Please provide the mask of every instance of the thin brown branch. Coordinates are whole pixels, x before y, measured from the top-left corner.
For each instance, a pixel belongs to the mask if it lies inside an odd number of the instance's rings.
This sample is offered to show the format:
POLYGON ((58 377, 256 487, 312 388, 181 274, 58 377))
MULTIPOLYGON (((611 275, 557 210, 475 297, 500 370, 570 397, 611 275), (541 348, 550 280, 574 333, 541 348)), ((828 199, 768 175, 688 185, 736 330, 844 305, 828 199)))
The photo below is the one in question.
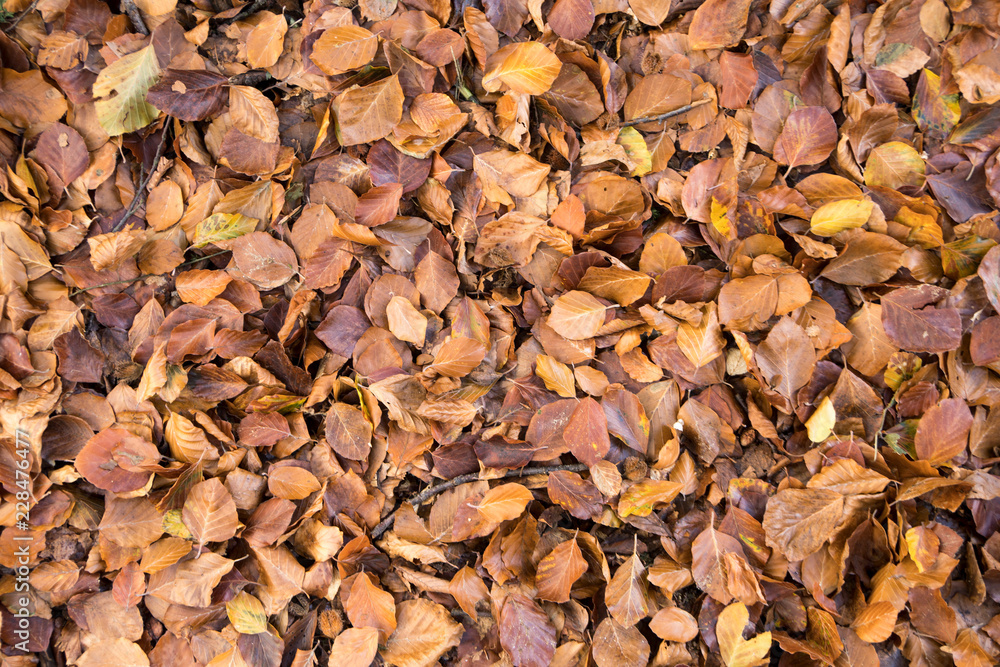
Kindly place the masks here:
MULTIPOLYGON (((142 279, 147 276, 140 276, 135 278, 108 282, 95 285, 75 290, 68 295, 71 297, 92 290, 114 285, 132 283, 142 279)), ((176 268, 180 268, 197 263, 204 260, 231 252, 230 250, 223 250, 218 252, 198 257, 180 264, 176 268)))
POLYGON ((252 70, 247 72, 230 77, 229 81, 230 85, 234 85, 255 86, 270 79, 271 75, 267 71, 252 70))
POLYGON ((91 290, 122 284, 129 284, 141 279, 141 277, 137 277, 132 279, 126 279, 102 283, 83 288, 76 289, 69 294, 69 298, 91 290))
MULTIPOLYGON (((445 482, 427 488, 418 494, 404 501, 416 507, 443 492, 463 484, 480 480, 480 473, 476 472, 458 476, 445 482)), ((579 472, 588 470, 587 466, 581 463, 552 466, 542 466, 512 470, 503 475, 500 479, 515 478, 561 471, 579 472)), ((371 536, 371 540, 377 540, 393 525, 398 507, 373 529, 371 536)))
POLYGON ((226 25, 241 20, 258 12, 270 6, 272 0, 255 0, 246 4, 233 16, 215 21, 215 25, 226 25))
POLYGON ((141 12, 133 0, 121 0, 121 7, 129 18, 134 28, 143 35, 149 35, 149 31, 142 17, 141 12))
POLYGON ((30 13, 34 11, 40 0, 33 0, 29 6, 15 17, 10 24, 3 29, 4 34, 10 34, 23 19, 30 13))
POLYGON ((711 98, 703 98, 692 103, 668 112, 654 116, 643 117, 626 121, 620 124, 622 127, 626 127, 638 125, 646 123, 657 122, 663 121, 683 114, 694 109, 710 102, 711 98))
POLYGON ((165 151, 169 129, 169 125, 165 126, 150 169, 146 174, 139 185, 131 202, 126 210, 123 216, 111 231, 116 232, 121 230, 135 211, 142 205, 144 205, 148 195, 147 186, 155 173, 158 165, 165 151))

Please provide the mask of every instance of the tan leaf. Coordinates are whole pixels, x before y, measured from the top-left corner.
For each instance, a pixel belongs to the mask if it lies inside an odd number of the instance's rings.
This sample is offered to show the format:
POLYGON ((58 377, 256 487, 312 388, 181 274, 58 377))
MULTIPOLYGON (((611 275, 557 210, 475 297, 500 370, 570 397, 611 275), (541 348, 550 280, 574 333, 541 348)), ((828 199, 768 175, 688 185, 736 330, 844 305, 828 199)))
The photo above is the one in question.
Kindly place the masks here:
POLYGON ((640 630, 633 626, 624 626, 616 621, 613 617, 609 616, 599 624, 594 634, 594 640, 592 649, 594 660, 599 667, 643 667, 649 663, 650 646, 640 630))
POLYGON ((449 584, 449 592, 456 600, 464 611, 472 617, 479 617, 475 607, 479 601, 487 599, 489 592, 481 577, 470 566, 465 566, 456 573, 449 584))
POLYGON ((396 608, 392 595, 378 587, 366 573, 360 573, 355 578, 349 590, 349 596, 344 602, 344 608, 351 623, 356 627, 367 627, 376 629, 383 641, 397 629, 396 608))
POLYGON ((667 480, 644 479, 628 485, 622 492, 618 504, 618 512, 621 517, 636 516, 649 516, 656 505, 668 504, 677 496, 681 488, 681 484, 667 480))
POLYGON ((369 667, 378 652, 379 634, 375 628, 348 628, 339 634, 334 640, 329 657, 330 663, 342 667, 369 667))
POLYGON ((702 50, 723 48, 737 44, 745 32, 751 0, 708 0, 696 9, 689 30, 690 49, 702 50))
POLYGON ((637 555, 633 554, 618 569, 608 584, 605 594, 605 598, 609 613, 617 622, 626 627, 632 627, 640 620, 646 617, 649 612, 649 602, 645 574, 646 570, 637 555))
POLYGON ((261 581, 265 586, 268 597, 263 599, 269 599, 269 605, 264 608, 269 615, 279 613, 291 598, 301 592, 306 571, 289 549, 284 546, 276 547, 255 547, 251 548, 261 572, 261 581))
POLYGON ((861 467, 854 459, 838 459, 831 464, 826 466, 809 480, 807 488, 828 489, 847 495, 852 494, 870 494, 879 493, 889 484, 890 480, 874 470, 861 467))
POLYGON ((309 470, 294 465, 272 468, 268 476, 268 488, 273 496, 290 500, 300 500, 308 497, 321 488, 321 484, 309 470))
POLYGON ((562 336, 570 340, 583 340, 594 337, 604 324, 606 307, 594 297, 586 292, 574 290, 566 293, 557 299, 553 306, 547 322, 549 326, 562 336))
POLYGON ((542 379, 548 389, 565 398, 571 398, 576 395, 573 371, 566 365, 547 355, 537 355, 536 360, 536 375, 542 379))
POLYGON ((283 51, 284 40, 288 27, 285 16, 265 11, 257 14, 259 21, 247 37, 247 62, 253 68, 267 68, 276 64, 283 51))
POLYGON ((232 278, 228 273, 221 271, 196 269, 180 273, 176 278, 175 285, 178 295, 185 302, 201 306, 205 306, 224 291, 232 278))
POLYGON ((487 267, 522 266, 530 260, 539 243, 538 230, 545 225, 545 220, 517 211, 512 211, 485 225, 479 234, 474 254, 475 261, 487 267))
POLYGON ((699 633, 697 620, 687 612, 677 607, 667 607, 657 612, 650 622, 649 627, 656 635, 665 640, 684 643, 695 639, 699 633))
POLYGON ((429 667, 435 664, 447 651, 458 645, 463 633, 463 627, 453 619, 445 607, 432 601, 420 598, 401 602, 397 609, 397 630, 389 639, 382 654, 386 664, 398 667, 429 667))
POLYGON ((265 143, 275 143, 278 139, 279 122, 274 104, 257 89, 247 86, 237 86, 229 86, 229 97, 230 113, 234 126, 244 134, 257 139, 265 143))
POLYGON ((749 640, 743 638, 744 629, 749 619, 749 612, 744 604, 738 602, 728 606, 719 614, 716 626, 716 631, 723 663, 728 667, 753 667, 768 663, 767 657, 770 651, 771 639, 771 632, 765 632, 758 635, 749 640))
POLYGON ((562 65, 558 57, 540 42, 527 41, 513 44, 503 47, 488 60, 482 85, 489 92, 498 91, 503 83, 513 91, 530 95, 540 95, 548 91, 558 75, 562 65))
POLYGON ((426 368, 446 377, 464 377, 479 365, 485 357, 486 349, 480 342, 464 337, 450 339, 444 343, 438 351, 434 361, 435 362, 426 368))
POLYGON ((898 349, 888 338, 882 323, 882 305, 866 302, 847 322, 846 327, 853 335, 853 339, 842 346, 849 364, 862 374, 871 377, 884 369, 892 356, 898 349))
POLYGON ((497 523, 518 518, 533 498, 531 492, 521 484, 511 483, 491 488, 475 506, 480 515, 488 521, 497 523))
POLYGON ((206 607, 211 604, 212 592, 222 579, 234 566, 235 562, 209 551, 201 553, 198 557, 183 561, 152 573, 147 586, 147 593, 161 598, 169 603, 194 607, 206 607))
POLYGON ((676 337, 677 345, 694 367, 698 368, 706 365, 724 353, 726 343, 721 331, 715 304, 711 303, 705 307, 703 316, 697 326, 685 321, 678 326, 676 337))
POLYGON ((825 441, 832 433, 836 422, 836 411, 830 398, 827 395, 821 402, 819 406, 808 419, 805 424, 810 441, 817 443, 825 441))
POLYGON ((374 142, 390 133, 402 118, 404 94, 396 74, 378 82, 362 87, 353 87, 340 94, 334 101, 332 108, 336 116, 338 137, 342 145, 349 146, 374 142))
POLYGON ((897 617, 899 612, 889 601, 874 602, 868 606, 857 615, 851 626, 862 640, 872 644, 882 643, 890 637, 895 626, 897 617))
POLYGON ((536 584, 539 598, 559 603, 569 602, 572 585, 587 571, 588 566, 574 537, 561 543, 542 559, 538 566, 536 576, 536 584))
POLYGON ((370 31, 355 25, 343 25, 326 29, 313 46, 310 59, 328 75, 336 75, 367 65, 374 57, 378 49, 378 37, 370 31))
POLYGON ((90 247, 90 257, 91 263, 96 271, 101 271, 117 269, 127 260, 136 255, 142 247, 146 240, 146 233, 140 230, 131 230, 98 235, 87 239, 90 247))
POLYGON ((133 561, 124 567, 115 578, 112 590, 113 597, 117 603, 123 607, 133 607, 140 603, 145 592, 145 578, 137 563, 133 561))
POLYGON ((595 267, 589 268, 577 287, 581 290, 617 302, 624 307, 641 298, 645 293, 651 281, 649 276, 631 270, 614 267, 595 267))
POLYGON ((298 260, 293 250, 285 243, 264 232, 252 232, 236 238, 232 247, 234 264, 245 278, 261 289, 273 289, 286 283, 293 278, 298 271, 298 260))
POLYGON ((119 667, 149 667, 150 662, 143 649, 137 644, 122 637, 98 642, 90 646, 77 659, 75 664, 81 667, 105 667, 110 664, 119 667))
POLYGON ((217 478, 212 478, 196 484, 188 494, 183 509, 183 521, 200 546, 212 542, 222 542, 234 537, 239 525, 236 506, 229 491, 223 486, 217 478))
POLYGON ((831 536, 835 528, 840 525, 843 516, 844 498, 840 493, 827 489, 784 489, 769 500, 763 523, 768 545, 779 549, 789 561, 800 561, 821 548, 831 536))
POLYGON ((550 167, 535 160, 525 153, 502 150, 496 150, 474 155, 473 166, 481 180, 484 194, 488 200, 511 206, 515 203, 512 197, 529 197, 535 193, 545 181, 550 172, 550 167))
POLYGON ((411 343, 419 347, 423 346, 427 328, 427 318, 416 309, 408 298, 394 295, 385 309, 390 331, 400 340, 411 343))
POLYGON ((362 460, 366 459, 371 449, 372 425, 365 417, 361 410, 348 404, 338 402, 331 405, 326 416, 326 438, 331 447, 342 457, 353 460, 362 460))

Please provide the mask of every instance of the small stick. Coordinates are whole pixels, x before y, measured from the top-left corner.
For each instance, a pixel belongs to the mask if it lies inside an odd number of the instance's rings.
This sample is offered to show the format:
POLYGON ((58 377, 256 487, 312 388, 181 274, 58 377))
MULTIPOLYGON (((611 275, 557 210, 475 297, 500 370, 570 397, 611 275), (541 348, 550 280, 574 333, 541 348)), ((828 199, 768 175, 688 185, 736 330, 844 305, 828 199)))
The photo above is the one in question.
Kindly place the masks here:
MULTIPOLYGON (((480 480, 480 473, 476 472, 459 476, 437 485, 429 487, 406 501, 416 507, 439 494, 462 484, 480 480)), ((581 463, 552 466, 543 466, 510 470, 499 479, 515 478, 540 474, 545 474, 560 471, 582 472, 588 470, 588 466, 581 463)), ((372 541, 379 539, 394 523, 398 507, 373 529, 371 536, 372 541)))
POLYGON ((126 210, 124 215, 111 231, 112 233, 120 231, 127 223, 128 220, 137 209, 141 205, 145 203, 148 193, 146 189, 153 175, 156 171, 160 161, 165 151, 166 139, 169 132, 169 127, 165 126, 151 167, 149 171, 142 180, 130 204, 126 210))
POLYGON ((3 29, 4 34, 10 34, 21 21, 30 13, 35 9, 39 2, 39 0, 33 0, 27 8, 16 16, 10 24, 3 29))
POLYGON ((254 86, 272 78, 268 72, 253 70, 230 77, 229 82, 230 85, 237 85, 254 86))
POLYGON ((655 116, 645 117, 629 120, 619 124, 623 127, 627 127, 652 122, 658 122, 678 116, 710 102, 711 98, 703 98, 692 103, 666 113, 655 116))
POLYGON ((133 0, 121 0, 121 6, 129 18, 136 30, 143 35, 149 35, 149 30, 145 24, 140 11, 133 0))
MULTIPOLYGON (((96 289, 114 285, 132 283, 148 276, 139 276, 132 279, 127 279, 103 283, 84 288, 80 288, 75 290, 68 295, 71 297, 96 289)), ((197 263, 204 260, 231 252, 230 250, 224 250, 222 251, 198 257, 180 264, 175 268, 179 268, 197 263)), ((189 246, 189 249, 193 246, 189 246)))
POLYGON ((241 20, 266 8, 270 5, 272 0, 255 0, 242 6, 240 10, 236 14, 231 17, 217 20, 216 25, 226 25, 241 20))

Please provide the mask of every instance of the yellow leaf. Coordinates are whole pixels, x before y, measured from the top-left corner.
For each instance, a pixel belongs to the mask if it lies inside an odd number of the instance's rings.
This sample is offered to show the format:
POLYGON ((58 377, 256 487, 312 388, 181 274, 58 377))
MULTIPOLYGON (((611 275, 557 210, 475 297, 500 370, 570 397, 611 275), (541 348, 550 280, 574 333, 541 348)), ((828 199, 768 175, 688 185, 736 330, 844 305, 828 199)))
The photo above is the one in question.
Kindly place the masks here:
POLYGON ((856 200, 844 199, 827 203, 820 207, 814 212, 810 222, 810 231, 817 236, 828 237, 845 230, 861 227, 868 221, 875 204, 869 200, 856 200))
POLYGON ((251 635, 264 632, 267 627, 267 617, 262 603, 255 597, 245 592, 240 592, 235 598, 226 604, 227 615, 232 625, 239 633, 251 635))
POLYGON ((174 537, 186 539, 190 539, 192 535, 181 519, 181 510, 168 510, 163 517, 163 528, 165 532, 174 537))
POLYGON ((770 650, 771 638, 770 632, 764 632, 749 640, 743 639, 743 631, 749 619, 749 614, 747 608, 744 604, 738 602, 728 606, 719 614, 716 629, 716 635, 719 643, 720 651, 724 664, 728 667, 752 667, 769 663, 767 657, 770 650))
POLYGON ((911 146, 902 142, 895 141, 880 145, 873 149, 865 164, 864 179, 865 184, 869 186, 881 186, 893 189, 898 189, 907 186, 918 188, 924 185, 925 179, 925 164, 919 153, 911 146))
POLYGON ((95 101, 95 105, 100 125, 112 137, 135 131, 149 125, 158 117, 160 112, 146 101, 146 95, 150 87, 159 79, 160 70, 154 47, 150 45, 136 52, 122 57, 100 72, 93 86, 93 93, 96 98, 107 97, 113 93, 118 93, 112 98, 95 101))
POLYGON ((715 228, 723 237, 731 240, 735 238, 736 236, 728 217, 729 208, 722 204, 713 196, 711 198, 710 219, 712 224, 715 228))
POLYGON ((823 442, 831 434, 836 422, 836 412, 832 402, 827 395, 823 400, 815 412, 810 416, 805 425, 809 439, 815 443, 823 442))
POLYGON ((536 359, 536 375, 542 379, 548 389, 555 392, 563 398, 575 398, 575 382, 572 370, 566 365, 547 355, 539 355, 536 359))
POLYGON ((939 551, 940 541, 937 535, 931 530, 923 526, 908 529, 905 535, 905 539, 910 557, 916 565, 918 572, 924 572, 935 564, 939 551))
POLYGON ((725 349, 725 341, 720 328, 716 307, 714 302, 705 307, 703 316, 696 327, 688 322, 681 322, 677 330, 676 338, 677 344, 681 351, 694 367, 699 368, 711 362, 723 353, 725 349))
POLYGON ((680 493, 682 485, 675 481, 646 479, 633 484, 623 491, 619 500, 617 511, 620 516, 624 518, 632 515, 641 517, 651 515, 655 505, 668 504, 680 493))
POLYGON ((623 128, 620 132, 616 143, 623 147, 627 156, 633 161, 634 167, 631 172, 631 176, 642 176, 652 171, 652 157, 645 140, 641 134, 631 126, 623 128))

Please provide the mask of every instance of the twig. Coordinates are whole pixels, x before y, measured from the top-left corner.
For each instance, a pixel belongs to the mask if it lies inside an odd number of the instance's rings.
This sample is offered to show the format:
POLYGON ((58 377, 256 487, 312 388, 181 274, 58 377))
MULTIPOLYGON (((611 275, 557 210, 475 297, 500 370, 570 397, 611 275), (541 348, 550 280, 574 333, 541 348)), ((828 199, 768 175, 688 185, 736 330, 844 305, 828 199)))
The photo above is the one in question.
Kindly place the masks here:
MULTIPOLYGON (((127 279, 103 283, 84 288, 77 289, 70 293, 69 298, 91 290, 121 284, 131 283, 148 276, 139 276, 132 279, 127 279)), ((231 252, 230 250, 224 250, 222 251, 199 257, 179 264, 176 268, 180 268, 189 265, 217 256, 231 252)))
POLYGON ((255 86, 265 81, 269 80, 271 76, 268 72, 252 70, 247 72, 230 77, 229 82, 230 85, 238 85, 255 86))
POLYGON ((666 113, 655 116, 645 117, 629 120, 620 124, 621 127, 626 127, 653 122, 658 122, 678 116, 710 102, 711 98, 705 98, 696 101, 684 106, 666 113))
POLYGON ((39 2, 39 0, 33 0, 27 8, 16 16, 10 24, 3 29, 4 34, 10 34, 19 23, 30 13, 34 10, 39 2))
POLYGON ((121 0, 121 6, 129 18, 136 30, 143 35, 149 35, 149 30, 145 24, 140 11, 133 0, 121 0))
POLYGON ((266 8, 270 5, 272 0, 255 0, 242 6, 240 10, 236 14, 231 17, 220 19, 214 22, 217 25, 224 25, 235 22, 260 11, 266 8))
MULTIPOLYGON (((420 493, 405 501, 416 507, 439 494, 450 489, 463 484, 480 480, 480 473, 476 472, 459 476, 437 485, 426 488, 420 493)), ((579 472, 588 470, 588 466, 581 463, 552 466, 543 466, 513 470, 506 473, 500 479, 512 478, 563 471, 579 472)), ((371 536, 372 540, 379 539, 394 523, 398 507, 373 529, 371 536)))
POLYGON ((878 449, 879 438, 882 434, 887 413, 897 404, 898 389, 892 397, 889 403, 885 407, 882 412, 878 427, 875 433, 873 443, 873 447, 877 455, 878 449))
POLYGON ((131 283, 141 279, 142 276, 131 279, 127 279, 103 283, 84 288, 77 289, 70 293, 69 298, 88 291, 114 285, 131 283))
POLYGON ((112 233, 120 231, 140 205, 144 205, 148 193, 146 189, 156 170, 160 160, 165 152, 166 141, 169 130, 169 126, 164 126, 159 145, 155 154, 151 168, 142 180, 130 204, 126 210, 123 216, 111 231, 112 233))

